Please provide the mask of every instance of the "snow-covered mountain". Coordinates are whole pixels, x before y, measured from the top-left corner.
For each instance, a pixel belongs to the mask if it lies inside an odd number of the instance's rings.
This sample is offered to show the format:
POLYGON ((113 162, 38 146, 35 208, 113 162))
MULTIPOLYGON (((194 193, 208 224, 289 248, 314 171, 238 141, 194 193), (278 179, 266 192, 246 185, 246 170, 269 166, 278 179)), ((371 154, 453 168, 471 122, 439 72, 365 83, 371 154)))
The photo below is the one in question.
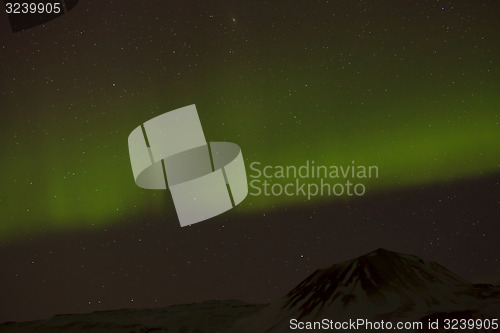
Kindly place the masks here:
MULTIPOLYGON (((211 301, 195 304, 178 305, 156 309, 130 309, 96 312, 88 314, 59 315, 47 320, 22 323, 0 323, 0 332, 130 332, 265 333, 295 332, 289 328, 291 319, 303 322, 316 322, 324 319, 340 322, 359 319, 392 322, 426 322, 430 320, 459 319, 500 319, 500 287, 491 285, 474 285, 459 277, 437 263, 425 261, 417 257, 379 249, 368 254, 315 272, 308 277, 282 298, 268 306, 247 304, 239 301, 211 301)), ((437 330, 427 330, 423 328, 417 332, 442 332, 437 330)), ((360 329, 360 331, 369 333, 370 329, 360 329)), ((477 332, 471 329, 466 332, 477 332)))
POLYGON ((298 285, 284 297, 255 315, 238 322, 230 332, 290 332, 290 320, 295 319, 302 322, 312 322, 327 319, 337 321, 345 321, 361 319, 376 321, 384 320, 393 322, 404 321, 419 321, 433 314, 468 313, 473 317, 481 316, 499 318, 500 314, 500 288, 486 285, 474 285, 459 277, 437 263, 425 261, 415 256, 396 253, 381 248, 366 255, 316 271, 298 285))

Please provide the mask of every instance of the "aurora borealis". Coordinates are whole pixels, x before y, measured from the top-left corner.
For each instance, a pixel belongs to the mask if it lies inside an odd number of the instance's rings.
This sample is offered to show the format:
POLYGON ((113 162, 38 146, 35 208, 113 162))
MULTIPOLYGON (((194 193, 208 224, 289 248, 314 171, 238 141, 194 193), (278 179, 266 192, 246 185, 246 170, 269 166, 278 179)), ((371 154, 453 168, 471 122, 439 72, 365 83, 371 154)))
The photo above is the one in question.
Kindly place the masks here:
MULTIPOLYGON (((71 12, 40 27, 12 34, 5 14, 0 24, 0 99, 2 172, 0 176, 0 243, 6 252, 31 240, 103 233, 138 224, 140 229, 161 219, 168 233, 181 233, 189 244, 188 230, 179 231, 169 192, 142 190, 135 185, 128 156, 127 137, 137 125, 157 115, 189 104, 196 104, 207 139, 234 142, 241 146, 247 169, 254 160, 269 165, 302 165, 308 160, 324 165, 378 165, 379 177, 368 180, 368 195, 384 197, 393 193, 450 186, 452 193, 461 182, 498 184, 500 148, 500 22, 496 16, 500 7, 498 1, 335 1, 277 2, 113 1, 82 0, 71 12)), ((240 206, 212 224, 213 230, 219 230, 222 219, 248 222, 248 216, 260 216, 294 207, 307 216, 330 203, 338 208, 347 203, 343 198, 321 197, 316 198, 248 196, 240 206)), ((481 277, 498 271, 498 226, 487 224, 491 239, 483 240, 490 250, 477 251, 474 262, 489 256, 481 277)), ((420 231, 427 235, 441 228, 445 234, 474 234, 464 226, 477 218, 454 214, 449 226, 420 231)), ((485 204, 484 219, 498 222, 498 205, 485 204)), ((492 186, 485 196, 498 203, 498 185, 492 186)), ((345 213, 341 225, 349 229, 349 214, 345 213)), ((244 226, 230 229, 247 237, 244 226)), ((121 306, 132 297, 123 297, 112 306, 121 306)), ((68 305, 68 311, 83 311, 81 307, 68 305)), ((172 260, 182 262, 180 250, 172 260)), ((142 259, 131 259, 134 265, 142 259)))
MULTIPOLYGON (((104 225, 127 215, 131 210, 164 211, 163 194, 139 191, 132 182, 125 138, 137 122, 195 101, 210 137, 219 140, 238 140, 248 161, 261 160, 273 164, 299 164, 307 159, 326 164, 357 161, 380 165, 381 177, 372 187, 395 187, 488 174, 497 171, 500 152, 498 46, 500 30, 493 14, 481 20, 472 15, 475 9, 489 15, 484 6, 448 5, 418 6, 376 5, 335 3, 317 5, 322 9, 306 10, 309 5, 269 8, 256 18, 257 5, 239 5, 218 15, 205 14, 205 5, 185 4, 191 9, 194 22, 172 21, 172 5, 161 5, 161 12, 130 4, 121 17, 112 14, 112 5, 83 4, 79 11, 44 27, 16 34, 3 33, 1 96, 4 128, 2 142, 4 194, 1 231, 2 238, 30 230, 85 226, 89 223, 104 225), (143 19, 133 18, 136 11, 143 11, 143 19)), ((256 200, 255 209, 273 204, 268 200, 256 200)))

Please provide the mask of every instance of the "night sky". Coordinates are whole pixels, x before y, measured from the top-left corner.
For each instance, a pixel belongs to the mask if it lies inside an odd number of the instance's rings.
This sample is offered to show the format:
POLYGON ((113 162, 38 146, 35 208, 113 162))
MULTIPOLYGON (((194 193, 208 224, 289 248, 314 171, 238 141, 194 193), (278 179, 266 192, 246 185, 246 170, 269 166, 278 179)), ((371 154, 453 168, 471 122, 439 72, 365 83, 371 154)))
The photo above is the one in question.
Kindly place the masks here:
POLYGON ((500 282, 500 26, 498 1, 173 1, 124 1, 82 0, 72 11, 44 25, 13 34, 6 15, 0 13, 0 166, 0 322, 38 319, 57 314, 123 308, 155 307, 212 299, 239 299, 251 302, 269 302, 281 296, 315 270, 383 247, 437 261, 472 282, 500 282), (169 192, 144 190, 135 186, 128 154, 127 137, 134 128, 159 114, 195 103, 208 141, 230 141, 240 145, 248 172, 252 161, 273 165, 303 165, 307 159, 323 165, 378 165, 380 177, 369 180, 366 195, 358 198, 249 196, 238 207, 211 220, 180 229, 169 192))

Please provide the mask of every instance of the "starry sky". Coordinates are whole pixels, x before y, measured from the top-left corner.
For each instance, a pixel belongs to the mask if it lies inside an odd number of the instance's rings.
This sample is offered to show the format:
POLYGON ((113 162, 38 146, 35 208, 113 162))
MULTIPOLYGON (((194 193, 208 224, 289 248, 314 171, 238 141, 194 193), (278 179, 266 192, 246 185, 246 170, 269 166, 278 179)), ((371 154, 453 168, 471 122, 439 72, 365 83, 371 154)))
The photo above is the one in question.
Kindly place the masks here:
POLYGON ((0 203, 0 321, 41 319, 57 313, 70 313, 130 307, 153 307, 212 299, 234 298, 252 302, 269 302, 282 295, 316 269, 363 254, 380 246, 437 261, 473 282, 500 282, 500 111, 500 29, 498 1, 249 1, 112 1, 82 0, 73 10, 49 23, 13 34, 6 15, 0 14, 0 153, 2 165, 0 203), (195 103, 208 141, 233 141, 241 147, 247 168, 252 161, 273 165, 303 165, 307 159, 326 165, 366 164, 379 166, 379 178, 367 181, 367 194, 359 198, 248 197, 238 207, 211 220, 180 229, 169 192, 141 190, 134 183, 129 160, 127 142, 128 133, 143 122, 162 113, 195 103))

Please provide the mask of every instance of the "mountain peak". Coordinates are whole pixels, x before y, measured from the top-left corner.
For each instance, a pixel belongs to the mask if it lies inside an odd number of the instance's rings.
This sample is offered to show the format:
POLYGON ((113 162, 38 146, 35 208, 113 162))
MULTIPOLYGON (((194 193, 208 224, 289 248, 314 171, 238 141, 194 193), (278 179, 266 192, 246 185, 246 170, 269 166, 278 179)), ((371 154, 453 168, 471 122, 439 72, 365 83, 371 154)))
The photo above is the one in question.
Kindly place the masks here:
POLYGON ((372 257, 383 257, 387 259, 390 257, 394 258, 394 259, 401 256, 405 256, 403 254, 391 251, 387 249, 383 248, 378 248, 368 253, 357 258, 358 259, 372 257))
POLYGON ((420 303, 428 305, 436 302, 436 291, 443 293, 444 285, 448 289, 452 286, 467 286, 471 284, 437 263, 425 261, 415 256, 393 252, 383 248, 379 248, 365 255, 315 272, 303 281, 286 296, 285 307, 298 310, 300 318, 313 312, 320 311, 326 306, 333 306, 343 309, 348 308, 355 303, 364 302, 372 306, 386 302, 390 298, 401 300, 410 300, 414 303, 420 303))
POLYGON ((363 256, 372 255, 382 254, 386 254, 388 253, 397 255, 398 253, 391 251, 381 247, 374 250, 363 256))
POLYGON ((413 321, 426 320, 430 314, 449 317, 450 313, 456 315, 465 313, 473 318, 495 317, 500 315, 500 289, 496 287, 473 285, 435 262, 426 261, 416 256, 394 252, 383 248, 379 248, 361 256, 314 272, 287 294, 255 315, 241 320, 232 327, 230 333, 257 332, 280 333, 290 331, 290 317, 302 322, 318 322, 325 318, 336 321, 347 321, 354 318, 364 318, 369 320, 404 321, 413 321))

